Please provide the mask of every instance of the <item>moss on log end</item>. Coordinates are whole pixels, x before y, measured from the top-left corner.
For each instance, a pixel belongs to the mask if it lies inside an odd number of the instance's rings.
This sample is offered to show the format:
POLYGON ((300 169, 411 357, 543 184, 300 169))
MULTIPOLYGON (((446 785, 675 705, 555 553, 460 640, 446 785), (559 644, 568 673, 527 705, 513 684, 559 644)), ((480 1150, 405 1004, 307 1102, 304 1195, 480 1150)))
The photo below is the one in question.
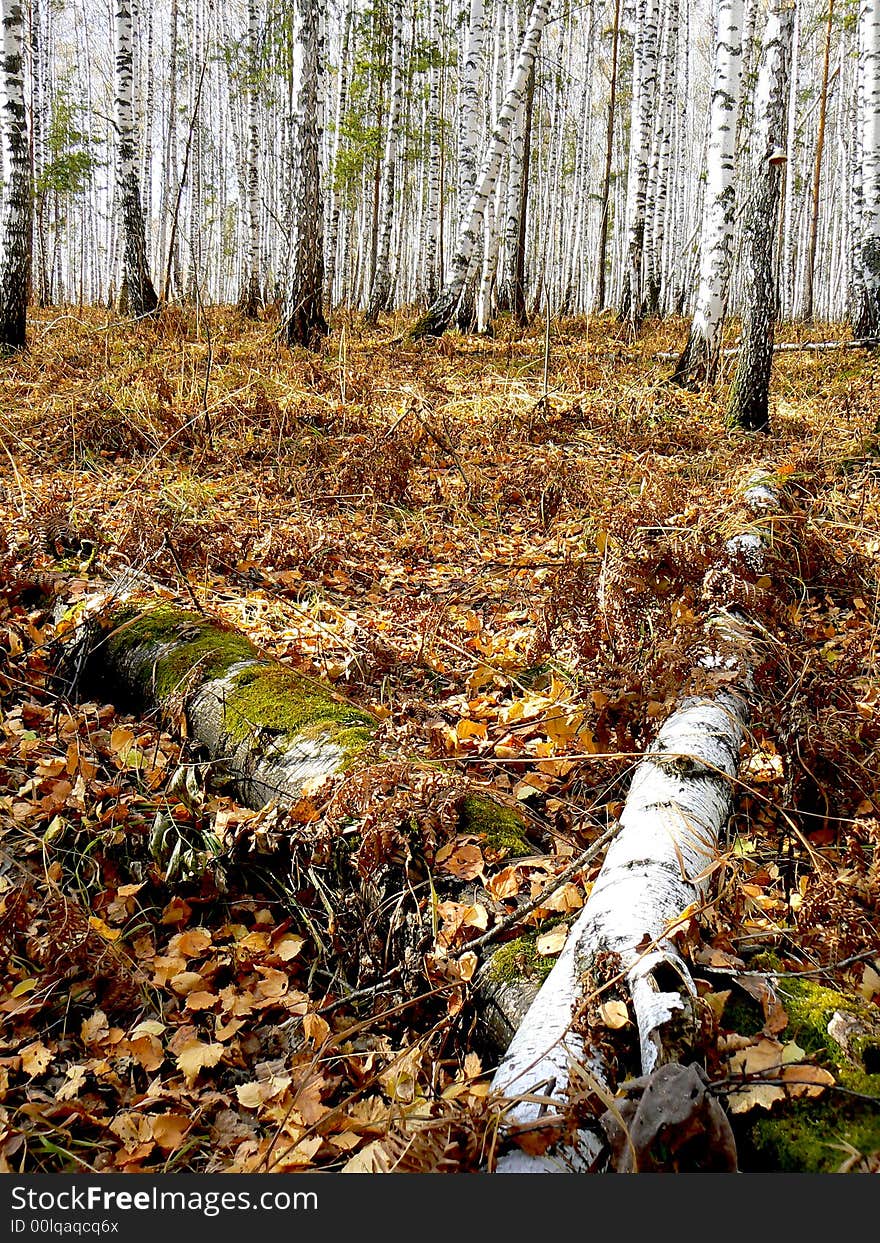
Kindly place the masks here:
POLYGON ((855 1169, 861 1160, 880 1154, 880 1014, 875 1007, 848 993, 843 993, 804 979, 787 977, 778 981, 778 992, 790 1019, 783 1038, 794 1041, 833 1074, 843 1092, 829 1088, 821 1099, 798 1101, 754 1122, 747 1133, 754 1168, 792 1172, 832 1173, 848 1166, 855 1169))
POLYGON ((526 836, 526 822, 515 810, 479 794, 470 794, 463 799, 459 813, 459 832, 476 834, 481 842, 501 859, 509 857, 524 857, 535 853, 526 836))
POLYGON ((537 950, 537 932, 505 943, 495 950, 478 973, 475 983, 480 1000, 480 1014, 485 1038, 494 1050, 501 1052, 505 1050, 556 961, 557 955, 540 955, 537 950))

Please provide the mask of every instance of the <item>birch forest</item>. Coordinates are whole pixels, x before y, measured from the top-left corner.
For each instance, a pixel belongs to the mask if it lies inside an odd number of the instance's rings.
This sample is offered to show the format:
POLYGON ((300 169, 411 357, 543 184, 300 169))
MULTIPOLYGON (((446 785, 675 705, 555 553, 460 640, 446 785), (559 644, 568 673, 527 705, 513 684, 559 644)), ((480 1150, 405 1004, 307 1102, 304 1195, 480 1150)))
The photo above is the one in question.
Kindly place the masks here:
POLYGON ((273 1192, 292 1173, 879 1173, 880 1158, 880 1, 856 0, 0 0, 0 1173, 169 1175, 257 1174, 273 1192))

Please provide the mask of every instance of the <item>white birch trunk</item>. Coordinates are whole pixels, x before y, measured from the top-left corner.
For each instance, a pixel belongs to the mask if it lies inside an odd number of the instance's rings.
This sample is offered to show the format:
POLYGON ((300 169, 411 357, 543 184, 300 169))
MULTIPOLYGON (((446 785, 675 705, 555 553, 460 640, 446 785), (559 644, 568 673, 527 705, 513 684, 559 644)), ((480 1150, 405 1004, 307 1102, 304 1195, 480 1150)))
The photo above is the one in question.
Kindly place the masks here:
POLYGON ((641 323, 644 295, 644 251, 649 161, 653 128, 658 42, 658 6, 655 0, 639 0, 636 11, 629 170, 627 188, 627 229, 625 282, 621 317, 628 321, 632 330, 636 331, 641 323))
POLYGON ((717 368, 724 320, 726 315, 734 234, 735 202, 735 160, 738 113, 741 87, 743 0, 718 0, 717 20, 707 158, 707 177, 700 248, 700 272, 696 306, 688 340, 674 373, 675 381, 683 385, 713 380, 717 368))
POLYGON ((789 73, 794 11, 785 0, 773 0, 765 32, 755 96, 755 120, 751 150, 751 186, 744 233, 744 275, 746 288, 740 353, 728 407, 729 420, 747 430, 765 431, 769 430, 769 389, 777 308, 773 261, 782 170, 787 157, 783 147, 787 135, 786 110, 789 99, 789 73))
POLYGON ((248 0, 248 29, 247 52, 248 67, 247 104, 246 183, 247 239, 246 264, 240 298, 241 309, 249 318, 255 318, 262 303, 262 292, 260 276, 260 224, 258 107, 259 85, 259 38, 260 24, 257 0, 248 0))
POLYGON ((549 0, 535 0, 517 61, 500 110, 497 123, 487 146, 472 197, 456 242, 450 277, 429 311, 417 323, 411 333, 413 338, 441 335, 449 325, 457 307, 467 276, 470 262, 479 237, 480 226, 488 202, 494 191, 513 122, 522 103, 526 86, 549 10, 549 0))
MULTIPOLYGON (((736 607, 717 613, 707 627, 707 649, 696 668, 723 671, 726 688, 713 695, 687 697, 666 721, 634 775, 616 837, 609 848, 600 873, 556 963, 516 1033, 494 1077, 492 1088, 511 1100, 523 1094, 538 1094, 544 1102, 518 1101, 505 1116, 509 1128, 538 1122, 550 1102, 563 1109, 580 1065, 607 1088, 602 1067, 574 1023, 585 999, 608 982, 622 975, 638 1031, 643 1074, 650 1074, 666 1057, 663 1046, 671 1030, 678 1045, 694 1022, 692 1002, 697 990, 670 933, 671 926, 706 894, 722 831, 731 811, 740 750, 747 726, 756 631, 736 607)), ((538 1172, 582 1168, 597 1157, 602 1144, 597 1132, 581 1130, 572 1144, 536 1158, 514 1148, 499 1161, 499 1172, 538 1172)), ((768 534, 751 529, 727 542, 722 568, 753 578, 760 573, 768 534)), ((777 509, 777 497, 768 487, 753 482, 744 497, 756 518, 777 509)), ((711 594, 714 585, 711 570, 703 587, 711 594)))
POLYGON ((403 7, 402 0, 392 0, 391 72, 386 127, 386 139, 383 159, 377 257, 368 311, 368 322, 375 322, 380 312, 387 309, 391 290, 391 242, 395 203, 395 193, 400 124, 403 99, 403 7))
POLYGON ((861 183, 859 232, 857 260, 859 279, 853 319, 853 334, 858 339, 880 337, 880 7, 875 0, 861 0, 859 8, 859 106, 859 133, 861 141, 860 178, 861 183))
POLYGON ((133 58, 133 25, 131 0, 115 0, 115 27, 116 79, 115 120, 117 135, 117 188, 123 239, 123 273, 120 297, 120 311, 138 318, 151 314, 156 310, 158 301, 147 264, 145 224, 142 208, 137 155, 137 140, 135 120, 133 58))
POLYGON ((4 190, 2 221, 2 257, 0 261, 0 351, 16 351, 26 347, 26 315, 29 292, 33 209, 23 71, 23 12, 20 0, 2 0, 2 73, 6 118, 3 130, 6 165, 9 171, 9 180, 4 190))
POLYGON ((283 309, 284 333, 288 344, 314 349, 328 330, 322 307, 323 283, 323 216, 320 170, 322 41, 325 0, 293 0, 291 28, 292 49, 291 112, 293 123, 292 148, 292 200, 289 273, 283 309))

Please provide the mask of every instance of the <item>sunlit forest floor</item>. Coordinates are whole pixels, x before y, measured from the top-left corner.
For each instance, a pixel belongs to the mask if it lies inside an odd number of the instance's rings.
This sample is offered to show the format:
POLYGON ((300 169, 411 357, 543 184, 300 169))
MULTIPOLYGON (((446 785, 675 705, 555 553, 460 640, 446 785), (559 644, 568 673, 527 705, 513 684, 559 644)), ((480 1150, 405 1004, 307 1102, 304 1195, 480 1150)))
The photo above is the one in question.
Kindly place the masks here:
MULTIPOLYGON (((277 320, 246 323, 233 310, 177 311, 133 327, 102 311, 35 311, 28 354, 0 364, 0 1161, 3 1171, 384 1169, 472 1171, 492 1159, 491 1055, 479 1036, 466 947, 559 872, 619 814, 634 763, 675 701, 704 613, 699 588, 707 557, 728 536, 731 504, 757 469, 786 489, 798 567, 765 584, 768 649, 737 804, 710 902, 689 921, 684 942, 695 969, 771 959, 783 972, 827 967, 822 983, 880 1002, 880 751, 877 625, 880 543, 877 360, 861 351, 779 353, 774 364, 771 436, 743 434, 724 425, 730 369, 701 394, 670 386, 668 356, 687 336, 683 320, 654 324, 632 345, 614 320, 553 322, 546 359, 543 324, 521 335, 502 320, 491 339, 449 334, 436 344, 400 344, 404 319, 370 330, 340 315, 320 357, 287 351, 277 340, 277 320), (333 894, 275 865, 261 818, 209 786, 185 801, 174 775, 192 752, 177 723, 126 715, 124 704, 75 701, 54 678, 60 659, 46 585, 65 603, 103 591, 125 567, 137 567, 158 593, 226 620, 274 656, 326 682, 382 718, 390 740, 490 785, 530 817, 533 855, 513 856, 453 837, 438 869, 484 885, 484 901, 440 904, 423 994, 402 997, 386 960, 370 988, 348 970, 359 947, 339 944, 333 894), (169 878, 150 856, 148 835, 158 814, 215 833, 218 860, 199 882, 169 878), (600 611, 596 587, 601 564, 612 564, 616 608, 600 611)), ((599 868, 599 859, 524 920, 539 958, 551 963, 599 868)), ((702 980, 717 1022, 704 1051, 710 1077, 725 1079, 725 1052, 743 1029, 722 974, 702 980)), ((826 1168, 876 1169, 876 1149, 828 1149, 826 1168)), ((846 338, 841 325, 782 328, 780 340, 846 338)), ((306 799, 291 813, 298 826, 318 825, 320 809, 306 799)), ((779 1023, 752 1039, 789 1040, 779 1023)))

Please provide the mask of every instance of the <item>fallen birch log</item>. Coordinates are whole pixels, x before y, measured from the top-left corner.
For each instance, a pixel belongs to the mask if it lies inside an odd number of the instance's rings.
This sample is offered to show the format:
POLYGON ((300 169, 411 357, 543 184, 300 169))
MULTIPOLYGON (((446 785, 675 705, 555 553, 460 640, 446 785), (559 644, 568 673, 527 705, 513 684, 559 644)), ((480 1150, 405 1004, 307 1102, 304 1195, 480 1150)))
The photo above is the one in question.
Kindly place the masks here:
MULTIPOLYGON (((718 839, 731 812, 740 748, 747 732, 752 675, 759 649, 759 630, 739 608, 719 611, 707 625, 706 650, 696 668, 708 678, 716 671, 722 684, 715 693, 687 696, 667 720, 635 772, 621 819, 621 831, 610 846, 600 874, 560 956, 517 1031, 494 1076, 493 1089, 513 1103, 506 1116, 509 1134, 538 1125, 549 1108, 564 1114, 573 1082, 586 1071, 606 1093, 612 1088, 600 1054, 590 1045, 588 1009, 609 996, 607 988, 624 986, 638 1032, 642 1073, 649 1076, 662 1063, 682 1060, 697 1031, 696 989, 671 933, 677 923, 705 899, 717 853, 718 839)), ((497 1163, 498 1172, 563 1172, 592 1168, 604 1143, 598 1127, 579 1129, 576 1135, 536 1156, 513 1147, 497 1163)), ((752 483, 743 497, 751 512, 768 520, 766 531, 751 529, 733 537, 726 545, 726 568, 750 581, 760 574, 778 497, 764 483, 752 483)))
MULTIPOLYGON (((773 352, 823 352, 859 349, 875 349, 880 342, 876 337, 835 341, 811 342, 778 342, 773 344, 773 352)), ((720 350, 720 356, 724 358, 736 357, 740 350, 740 342, 720 350)), ((656 355, 657 360, 674 361, 680 357, 679 351, 663 351, 656 355)))

